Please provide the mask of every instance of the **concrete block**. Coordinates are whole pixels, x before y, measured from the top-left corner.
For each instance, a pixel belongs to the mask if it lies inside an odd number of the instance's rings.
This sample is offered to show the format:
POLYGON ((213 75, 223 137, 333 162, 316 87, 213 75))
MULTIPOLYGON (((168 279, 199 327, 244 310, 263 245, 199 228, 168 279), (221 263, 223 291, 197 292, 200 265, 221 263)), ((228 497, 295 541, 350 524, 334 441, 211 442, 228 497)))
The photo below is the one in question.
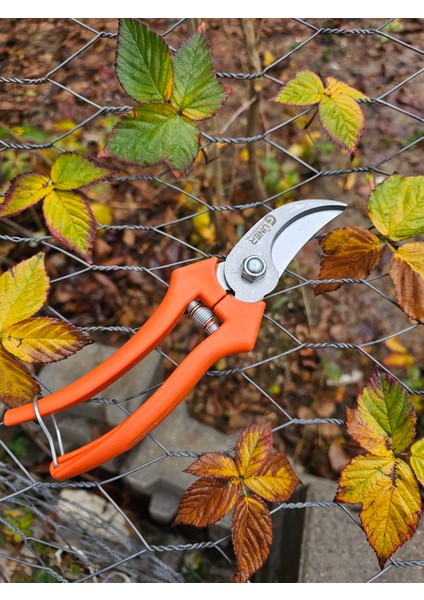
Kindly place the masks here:
POLYGON ((208 426, 204 425, 190 417, 186 406, 183 401, 151 434, 129 453, 125 462, 121 468, 121 472, 137 470, 127 475, 126 480, 128 484, 141 494, 151 496, 150 509, 151 516, 160 522, 169 523, 175 516, 181 496, 194 479, 192 475, 182 472, 195 460, 195 456, 187 456, 187 452, 227 451, 234 447, 238 435, 225 435, 208 426), (167 451, 176 453, 172 456, 167 455, 167 451))

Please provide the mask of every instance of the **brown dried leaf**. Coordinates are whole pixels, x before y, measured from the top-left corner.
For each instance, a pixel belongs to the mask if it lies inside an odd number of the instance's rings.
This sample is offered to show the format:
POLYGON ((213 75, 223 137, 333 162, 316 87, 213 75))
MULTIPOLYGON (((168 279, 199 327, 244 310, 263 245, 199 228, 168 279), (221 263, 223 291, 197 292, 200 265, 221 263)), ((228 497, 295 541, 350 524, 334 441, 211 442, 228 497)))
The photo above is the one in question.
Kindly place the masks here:
POLYGON ((272 541, 272 519, 269 511, 264 501, 256 495, 250 496, 243 496, 237 501, 234 512, 232 522, 232 536, 234 549, 237 559, 237 571, 234 577, 234 581, 240 583, 246 582, 252 574, 258 571, 265 562, 268 557, 272 541))
MULTIPOLYGON (((319 274, 320 279, 366 278, 380 260, 382 252, 382 247, 378 237, 366 229, 359 227, 347 227, 334 230, 319 242, 324 252, 321 262, 321 266, 319 274)), ((318 284, 315 289, 315 295, 336 290, 341 287, 342 283, 318 284)))
POLYGON ((400 306, 407 316, 424 324, 424 242, 404 243, 393 256, 391 262, 390 274, 395 286, 397 300, 400 306))

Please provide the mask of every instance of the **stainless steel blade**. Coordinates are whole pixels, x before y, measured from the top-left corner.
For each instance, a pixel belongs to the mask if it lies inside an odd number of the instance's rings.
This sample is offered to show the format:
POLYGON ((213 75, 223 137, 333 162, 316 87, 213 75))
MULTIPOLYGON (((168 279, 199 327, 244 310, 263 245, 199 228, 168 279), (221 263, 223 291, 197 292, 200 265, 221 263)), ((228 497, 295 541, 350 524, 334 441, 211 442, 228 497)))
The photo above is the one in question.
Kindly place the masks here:
POLYGON ((318 232, 333 219, 340 215, 346 207, 346 203, 330 200, 304 200, 288 204, 271 211, 245 234, 229 254, 225 262, 219 266, 218 273, 221 283, 234 292, 235 297, 246 302, 255 302, 261 299, 275 288, 281 275, 302 247, 318 232))

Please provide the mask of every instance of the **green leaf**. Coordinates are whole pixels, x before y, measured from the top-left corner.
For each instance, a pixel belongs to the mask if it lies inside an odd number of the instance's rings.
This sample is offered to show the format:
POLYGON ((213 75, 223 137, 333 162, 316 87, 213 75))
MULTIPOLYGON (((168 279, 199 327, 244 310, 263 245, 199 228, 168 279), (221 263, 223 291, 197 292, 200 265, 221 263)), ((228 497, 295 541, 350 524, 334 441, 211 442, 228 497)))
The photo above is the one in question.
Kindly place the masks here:
POLYGON ((200 120, 212 117, 227 97, 229 92, 216 77, 213 68, 213 59, 205 33, 204 24, 194 34, 179 50, 174 57, 174 86, 171 101, 178 108, 188 117, 195 120, 200 120))
POLYGON ((394 241, 399 241, 419 235, 424 234, 424 176, 406 177, 399 175, 393 175, 377 185, 370 195, 368 203, 368 213, 373 224, 381 234, 394 241))
POLYGON ((42 317, 36 317, 21 321, 4 330, 2 343, 6 350, 21 360, 28 362, 41 363, 48 363, 61 360, 75 353, 91 341, 89 337, 69 323, 56 318, 42 317))
POLYGON ((49 288, 49 279, 46 272, 44 264, 44 253, 38 253, 29 259, 22 261, 1 275, 0 280, 0 332, 6 328, 22 320, 30 317, 40 310, 46 301, 49 288))
POLYGON ((171 53, 162 37, 151 31, 140 21, 126 18, 120 19, 119 28, 116 69, 118 78, 124 90, 139 103, 168 101, 171 97, 173 82, 173 69, 171 53))
POLYGON ((306 70, 298 72, 294 78, 285 84, 279 93, 275 98, 275 101, 285 104, 295 106, 306 106, 316 104, 322 100, 324 92, 324 87, 320 78, 315 73, 306 70))
POLYGON ((44 198, 52 189, 52 182, 50 178, 35 172, 29 172, 17 176, 12 181, 5 195, 4 201, 0 205, 0 217, 15 215, 32 206, 44 198))
POLYGON ((359 396, 356 409, 348 409, 347 416, 347 428, 350 435, 365 449, 375 455, 386 456, 388 452, 400 453, 409 447, 415 435, 415 429, 416 417, 414 408, 408 394, 400 384, 392 377, 383 372, 377 371, 373 375, 359 396))
POLYGON ((191 120, 180 114, 176 108, 167 104, 142 104, 134 109, 130 114, 124 116, 114 129, 106 150, 118 158, 145 166, 164 162, 169 165, 173 172, 178 176, 189 168, 198 153, 199 145, 199 130, 191 120))
POLYGON ((424 437, 416 442, 411 446, 411 452, 410 463, 413 470, 419 482, 424 486, 424 437))
POLYGON ((356 100, 349 95, 339 93, 331 95, 325 95, 322 99, 319 105, 319 116, 321 124, 324 130, 333 142, 352 153, 356 150, 364 129, 365 121, 362 111, 356 100))
POLYGON ((40 390, 39 386, 28 370, 2 348, 0 346, 0 401, 10 408, 14 408, 32 402, 36 396, 40 394, 40 390))
POLYGON ((53 165, 51 171, 51 176, 54 186, 62 190, 70 190, 82 187, 99 181, 110 175, 110 170, 100 165, 90 158, 78 154, 70 153, 63 153, 57 159, 53 165))
POLYGON ((52 234, 66 246, 77 253, 89 262, 91 262, 92 247, 94 242, 96 226, 93 214, 86 200, 83 195, 76 191, 62 190, 57 189, 49 193, 44 202, 43 207, 43 211, 47 226, 52 234))

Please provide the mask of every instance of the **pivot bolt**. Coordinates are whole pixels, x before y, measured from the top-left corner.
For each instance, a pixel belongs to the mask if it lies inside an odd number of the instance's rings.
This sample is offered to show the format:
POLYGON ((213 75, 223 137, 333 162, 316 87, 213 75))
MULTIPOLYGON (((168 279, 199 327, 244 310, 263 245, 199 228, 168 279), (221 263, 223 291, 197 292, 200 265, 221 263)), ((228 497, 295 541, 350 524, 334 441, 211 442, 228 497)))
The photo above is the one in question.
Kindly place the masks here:
POLYGON ((261 257, 257 256, 250 256, 244 260, 243 264, 242 273, 242 277, 248 281, 252 283, 256 281, 264 276, 266 272, 266 263, 261 257))

